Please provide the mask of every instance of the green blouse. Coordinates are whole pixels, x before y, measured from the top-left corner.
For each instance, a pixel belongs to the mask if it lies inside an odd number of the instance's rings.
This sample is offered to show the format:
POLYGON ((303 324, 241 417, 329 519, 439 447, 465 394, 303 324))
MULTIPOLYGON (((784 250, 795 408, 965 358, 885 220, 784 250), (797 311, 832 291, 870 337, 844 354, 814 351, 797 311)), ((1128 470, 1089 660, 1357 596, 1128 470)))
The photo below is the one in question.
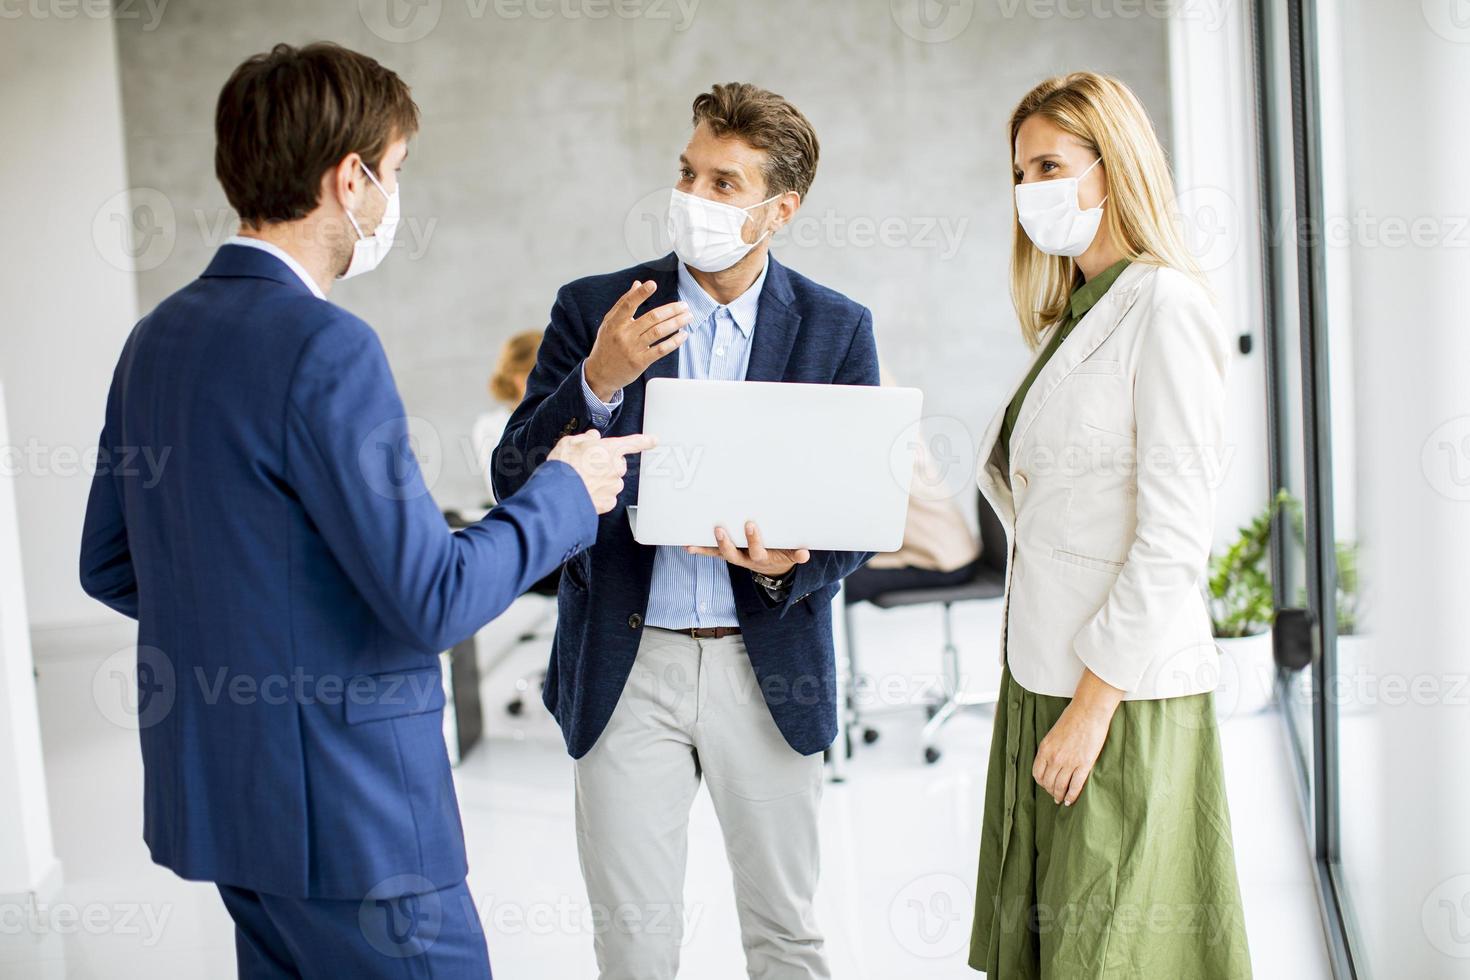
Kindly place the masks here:
POLYGON ((1009 467, 1009 446, 1010 438, 1028 391, 1039 374, 1076 325, 1106 293, 1113 283, 1129 264, 1129 260, 1124 258, 1074 290, 1069 299, 1069 318, 1054 331, 1009 404, 1003 419, 999 439, 1007 472, 1009 467))

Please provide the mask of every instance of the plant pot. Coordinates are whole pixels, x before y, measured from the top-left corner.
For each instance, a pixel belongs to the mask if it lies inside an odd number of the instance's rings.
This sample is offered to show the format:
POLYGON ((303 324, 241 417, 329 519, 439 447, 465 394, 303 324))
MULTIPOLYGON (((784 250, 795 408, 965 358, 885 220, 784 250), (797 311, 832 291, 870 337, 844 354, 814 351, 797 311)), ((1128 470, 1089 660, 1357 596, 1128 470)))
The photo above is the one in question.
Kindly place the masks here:
POLYGON ((1216 715, 1219 720, 1259 713, 1271 704, 1276 670, 1273 655, 1272 634, 1267 630, 1249 636, 1216 638, 1216 643, 1220 651, 1220 680, 1215 692, 1216 715))

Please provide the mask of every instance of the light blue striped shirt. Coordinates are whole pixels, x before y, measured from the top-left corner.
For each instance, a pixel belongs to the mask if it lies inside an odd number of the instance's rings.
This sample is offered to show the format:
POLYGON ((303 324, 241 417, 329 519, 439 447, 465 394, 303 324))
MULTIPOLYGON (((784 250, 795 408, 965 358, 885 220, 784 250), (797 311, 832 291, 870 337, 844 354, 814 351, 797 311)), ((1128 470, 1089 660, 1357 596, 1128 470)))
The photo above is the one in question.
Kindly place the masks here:
MULTIPOLYGON (((691 318, 689 339, 678 349, 678 376, 683 379, 745 381, 760 297, 769 265, 769 260, 754 283, 730 304, 721 305, 704 291, 681 261, 678 265, 678 298, 688 305, 691 318)), ((645 623, 650 626, 677 629, 738 625, 727 565, 722 559, 688 554, 681 546, 659 546, 656 551, 645 623)), ((588 386, 583 370, 582 387, 592 423, 603 430, 622 401, 621 389, 609 403, 603 403, 588 386)))

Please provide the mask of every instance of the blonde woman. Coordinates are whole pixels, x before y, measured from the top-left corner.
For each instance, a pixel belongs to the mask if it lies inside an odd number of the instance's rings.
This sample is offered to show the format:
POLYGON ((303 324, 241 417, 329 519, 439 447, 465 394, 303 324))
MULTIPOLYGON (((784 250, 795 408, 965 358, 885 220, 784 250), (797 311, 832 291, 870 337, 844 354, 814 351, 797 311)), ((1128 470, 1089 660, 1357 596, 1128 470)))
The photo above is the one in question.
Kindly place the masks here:
POLYGON ((484 481, 491 500, 496 499, 490 467, 492 454, 502 435, 512 413, 524 397, 530 372, 534 368, 543 334, 541 330, 533 329, 514 334, 504 342, 487 385, 489 393, 497 405, 494 411, 481 414, 475 421, 472 431, 472 438, 484 481))
POLYGON ((970 965, 998 980, 1112 978, 1234 980, 1251 976, 1213 708, 1217 655, 1200 586, 1214 527, 1211 460, 1220 461, 1227 341, 1207 291, 1171 217, 1173 189, 1162 149, 1140 102, 1119 80, 1084 72, 1046 80, 1025 96, 1010 119, 1016 214, 1011 291, 1025 341, 1037 355, 982 440, 981 489, 1006 526, 1012 545, 1007 574, 1002 683, 988 770, 970 965))

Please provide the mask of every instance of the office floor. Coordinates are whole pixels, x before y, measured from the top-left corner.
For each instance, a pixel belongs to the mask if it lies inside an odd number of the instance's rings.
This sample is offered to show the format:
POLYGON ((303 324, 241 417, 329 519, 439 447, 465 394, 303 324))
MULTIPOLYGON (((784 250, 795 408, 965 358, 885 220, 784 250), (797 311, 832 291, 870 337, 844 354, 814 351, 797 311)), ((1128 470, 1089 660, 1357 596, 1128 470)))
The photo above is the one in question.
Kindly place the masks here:
MULTIPOLYGON (((965 966, 990 714, 979 708, 953 720, 943 736, 944 755, 936 765, 923 765, 918 737, 923 711, 901 705, 918 698, 938 671, 938 619, 934 611, 861 609, 855 619, 863 669, 875 678, 871 700, 896 711, 876 720, 880 741, 859 749, 842 784, 827 784, 823 807, 823 874, 818 910, 837 980, 892 980, 978 976, 965 966)), ((150 863, 141 840, 141 768, 134 734, 99 713, 93 691, 103 660, 129 645, 125 628, 42 635, 36 641, 40 704, 53 822, 65 883, 48 927, 37 914, 9 914, 0 925, 0 978, 191 978, 233 976, 232 931, 212 887, 180 880, 150 863)), ((503 712, 517 676, 544 663, 546 640, 510 648, 512 637, 545 615, 543 600, 528 597, 481 635, 488 737, 460 767, 458 781, 471 861, 471 886, 487 930, 496 977, 571 980, 596 977, 573 830, 571 768, 553 722, 535 699, 521 719, 503 712)), ((1328 974, 1285 737, 1274 713, 1227 720, 1222 728, 1241 882, 1257 980, 1325 980, 1328 974)), ((699 980, 736 980, 744 975, 729 874, 714 813, 702 793, 692 815, 683 976, 699 980)), ((995 610, 980 603, 956 612, 966 671, 977 689, 995 681, 995 610)))

